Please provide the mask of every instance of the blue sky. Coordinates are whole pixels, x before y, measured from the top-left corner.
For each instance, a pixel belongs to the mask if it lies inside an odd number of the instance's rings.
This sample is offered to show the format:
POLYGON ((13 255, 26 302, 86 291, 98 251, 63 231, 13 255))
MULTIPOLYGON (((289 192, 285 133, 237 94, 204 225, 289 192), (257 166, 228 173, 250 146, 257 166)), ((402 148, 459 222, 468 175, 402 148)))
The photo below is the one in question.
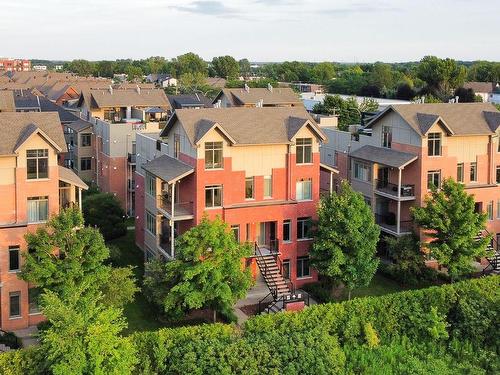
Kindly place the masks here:
POLYGON ((366 0, 355 1, 333 0, 121 0, 0 0, 0 56, 57 59, 85 58, 90 59, 142 58, 157 54, 170 58, 189 51, 196 52, 205 59, 228 54, 240 58, 247 57, 253 61, 277 61, 290 60, 313 61, 385 62, 417 60, 428 54, 466 60, 486 59, 500 61, 500 41, 498 27, 500 0, 366 0))

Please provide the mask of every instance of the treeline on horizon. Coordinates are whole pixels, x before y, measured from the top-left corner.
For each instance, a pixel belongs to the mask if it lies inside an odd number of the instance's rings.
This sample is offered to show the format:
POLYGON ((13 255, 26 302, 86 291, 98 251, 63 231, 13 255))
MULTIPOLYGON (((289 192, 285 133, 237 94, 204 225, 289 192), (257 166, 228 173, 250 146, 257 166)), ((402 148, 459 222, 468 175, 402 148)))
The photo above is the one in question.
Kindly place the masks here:
POLYGON ((279 63, 264 63, 256 67, 247 59, 236 60, 233 56, 216 56, 210 61, 206 61, 197 54, 190 52, 169 60, 158 56, 138 60, 126 59, 94 61, 79 59, 64 63, 62 69, 83 76, 95 76, 112 78, 115 74, 126 74, 129 80, 139 80, 150 73, 166 73, 181 80, 181 86, 201 86, 206 77, 221 77, 228 80, 227 87, 239 87, 244 84, 238 78, 262 78, 262 84, 257 86, 265 86, 269 83, 286 82, 298 82, 322 84, 328 93, 392 98, 408 100, 425 95, 432 101, 447 101, 451 96, 459 95, 462 102, 477 100, 473 92, 455 93, 457 89, 461 88, 466 81, 500 82, 500 62, 483 61, 467 62, 458 61, 448 58, 443 59, 433 56, 426 56, 418 62, 388 63, 381 62, 360 64, 327 62, 316 63, 293 61, 287 61, 279 63))

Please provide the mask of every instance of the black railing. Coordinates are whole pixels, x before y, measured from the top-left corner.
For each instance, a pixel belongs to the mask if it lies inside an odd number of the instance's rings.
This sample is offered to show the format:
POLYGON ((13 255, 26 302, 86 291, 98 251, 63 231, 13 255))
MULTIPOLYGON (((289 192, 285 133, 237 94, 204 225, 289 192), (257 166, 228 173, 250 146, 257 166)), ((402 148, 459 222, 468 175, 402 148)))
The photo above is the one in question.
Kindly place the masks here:
POLYGON ((272 296, 271 292, 258 302, 258 314, 265 312, 269 313, 283 310, 287 310, 286 309, 287 304, 291 303, 304 301, 304 306, 309 306, 310 302, 310 296, 307 292, 302 291, 298 292, 293 292, 289 294, 283 295, 278 298, 274 298, 270 301, 268 297, 272 296))
POLYGON ((486 228, 478 236, 483 238, 489 236, 491 237, 491 240, 489 246, 493 252, 492 256, 487 256, 485 257, 488 263, 488 265, 483 269, 483 273, 487 273, 486 272, 500 269, 500 249, 498 241, 495 238, 486 228))
POLYGON ((11 349, 17 349, 22 348, 22 343, 20 339, 13 333, 11 332, 7 332, 3 330, 0 330, 0 343, 3 344, 11 349))
MULTIPOLYGON (((382 180, 376 180, 376 189, 380 191, 398 197, 398 185, 382 180)), ((403 184, 401 185, 400 196, 403 197, 415 197, 415 185, 403 184)))
POLYGON ((271 274, 268 266, 265 260, 261 250, 256 241, 254 245, 255 249, 255 253, 257 257, 257 263, 264 279, 270 290, 274 298, 277 298, 278 291, 278 287, 275 279, 271 274))
MULTIPOLYGON (((397 216, 393 213, 390 212, 385 214, 374 214, 376 224, 377 224, 385 228, 395 232, 397 231, 397 216)), ((413 220, 401 220, 399 233, 406 232, 411 232, 413 229, 413 220)))

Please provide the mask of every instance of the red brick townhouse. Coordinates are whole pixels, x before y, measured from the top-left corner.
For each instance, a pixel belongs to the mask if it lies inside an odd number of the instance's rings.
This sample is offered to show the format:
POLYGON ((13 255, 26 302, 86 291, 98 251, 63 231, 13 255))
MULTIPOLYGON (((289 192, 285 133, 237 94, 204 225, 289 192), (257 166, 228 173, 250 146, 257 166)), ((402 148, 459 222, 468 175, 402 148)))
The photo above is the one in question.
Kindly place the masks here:
POLYGON ((27 112, 23 113, 9 112, 0 115, 0 129, 4 130, 0 142, 0 316, 0 329, 5 330, 21 329, 38 323, 44 319, 40 312, 37 301, 38 291, 35 287, 19 279, 18 274, 22 265, 22 253, 28 251, 24 236, 29 232, 33 232, 53 215, 58 213, 61 208, 73 203, 81 202, 81 190, 88 188, 73 171, 58 165, 58 155, 67 150, 60 119, 57 112, 27 112))
POLYGON ((169 259, 175 256, 174 238, 200 222, 205 213, 211 218, 218 216, 228 223, 238 240, 255 243, 257 263, 262 273, 265 260, 268 267, 278 268, 280 281, 284 278, 292 281, 296 287, 317 279, 316 273, 310 268, 308 252, 312 242, 310 232, 311 220, 316 218, 316 208, 319 197, 320 143, 326 140, 324 133, 302 107, 296 107, 268 108, 234 108, 178 109, 161 132, 161 139, 145 135, 138 136, 136 182, 136 242, 144 251, 147 258, 159 256, 169 259), (157 148, 147 156, 142 144, 143 140, 157 148))
MULTIPOLYGON (((324 189, 333 188, 337 180, 344 178, 349 180, 354 189, 362 193, 371 206, 383 233, 396 236, 411 233, 415 228, 410 212, 411 206, 422 206, 432 184, 438 186, 444 178, 451 177, 465 185, 466 192, 475 196, 476 210, 487 214, 487 230, 494 235, 493 246, 500 255, 500 157, 500 112, 490 103, 442 103, 438 104, 413 104, 389 106, 371 121, 360 133, 358 128, 353 132, 341 131, 336 128, 323 128, 329 140, 321 149, 322 162, 338 169, 341 175, 332 181, 330 174, 322 173, 322 185, 324 189)), ((499 267, 500 256, 489 266, 499 267)))

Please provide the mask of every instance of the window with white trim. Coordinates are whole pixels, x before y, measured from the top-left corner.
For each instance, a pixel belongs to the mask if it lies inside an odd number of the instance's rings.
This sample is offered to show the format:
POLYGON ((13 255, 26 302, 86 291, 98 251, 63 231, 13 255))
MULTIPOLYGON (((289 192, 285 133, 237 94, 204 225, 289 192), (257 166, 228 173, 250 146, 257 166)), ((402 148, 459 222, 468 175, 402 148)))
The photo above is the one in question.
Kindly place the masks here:
POLYGON ((272 196, 272 176, 264 176, 264 198, 271 198, 272 196))
POLYGON ((354 177, 355 179, 367 182, 370 181, 370 166, 367 164, 358 161, 354 161, 354 177))
POLYGON ((303 256, 301 257, 297 257, 297 271, 296 269, 297 278, 310 277, 311 275, 309 261, 309 256, 303 256))
POLYGON ((43 197, 29 197, 27 201, 28 215, 28 223, 33 223, 44 222, 48 220, 48 195, 43 197))
POLYGON ((218 169, 223 168, 223 142, 205 142, 205 169, 218 169))
POLYGON ((283 221, 283 242, 291 242, 291 231, 292 229, 291 224, 291 220, 288 219, 283 221))
POLYGON ((151 173, 146 173, 146 192, 147 194, 152 196, 156 196, 156 177, 150 174, 151 173))
POLYGON ((80 135, 81 143, 81 147, 90 147, 91 145, 91 133, 84 133, 80 135))
POLYGON ((298 218, 297 221, 297 238, 298 240, 309 239, 311 238, 311 233, 312 221, 311 217, 307 217, 303 218, 298 218))
POLYGON ((441 133, 429 133, 428 136, 428 156, 440 156, 441 154, 441 133))
POLYGON ((9 246, 9 271, 19 271, 20 269, 20 250, 19 246, 9 246))
POLYGON ((222 199, 223 189, 221 185, 209 185, 205 187, 205 207, 207 208, 211 208, 222 207, 222 199))
POLYGON ((20 301, 21 297, 21 293, 20 291, 16 291, 14 292, 10 292, 9 295, 9 314, 10 318, 20 317, 21 315, 21 305, 20 301))
POLYGON ((387 148, 391 148, 392 142, 392 127, 390 126, 383 126, 382 129, 382 147, 387 148))
POLYGON ((254 199, 254 177, 248 177, 246 178, 245 179, 245 199, 254 199))
POLYGON ((240 241, 240 226, 238 225, 231 225, 231 230, 233 234, 236 241, 237 242, 239 243, 240 241))
POLYGON ((36 149, 32 150, 26 150, 27 164, 27 179, 37 179, 48 178, 48 149, 36 149))
POLYGON ((299 164, 305 164, 312 163, 312 138, 297 138, 296 141, 296 163, 299 164))
POLYGON ((470 181, 473 182, 477 182, 478 177, 477 174, 477 162, 471 162, 470 165, 470 181))
POLYGON ((430 190, 432 187, 433 186, 437 188, 440 188, 441 182, 441 172, 440 170, 437 170, 433 171, 428 171, 427 176, 427 188, 430 190))
POLYGON ((310 179, 304 179, 296 182, 296 200, 300 201, 307 200, 311 200, 312 198, 312 180, 310 179))
POLYGON ((464 180, 464 165, 463 163, 459 163, 458 165, 457 163, 457 182, 463 182, 464 180))
POLYGON ((500 184, 500 166, 497 166, 496 169, 496 183, 499 184, 500 184))
POLYGON ((487 205, 487 214, 488 220, 493 220, 494 216, 493 209, 494 211, 494 201, 489 201, 487 205))
POLYGON ((84 171, 91 170, 91 165, 92 161, 91 157, 82 157, 80 160, 80 171, 84 171))

